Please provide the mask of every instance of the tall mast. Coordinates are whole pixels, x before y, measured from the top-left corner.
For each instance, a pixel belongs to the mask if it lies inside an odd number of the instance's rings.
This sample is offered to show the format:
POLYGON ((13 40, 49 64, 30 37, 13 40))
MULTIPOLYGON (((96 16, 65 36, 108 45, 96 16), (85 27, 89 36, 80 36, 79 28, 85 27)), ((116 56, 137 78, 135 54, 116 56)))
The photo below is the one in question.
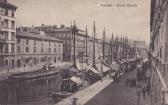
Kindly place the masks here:
POLYGON ((113 41, 113 32, 111 38, 110 42, 111 54, 111 62, 113 58, 113 50, 112 52, 113 48, 113 43, 112 45, 113 41))
POLYGON ((105 29, 104 27, 103 34, 103 50, 102 48, 103 52, 102 50, 103 55, 103 59, 105 59, 105 29))
POLYGON ((94 20, 93 29, 93 64, 95 67, 95 43, 96 39, 95 41, 96 35, 96 29, 95 22, 94 20))
POLYGON ((87 43, 88 37, 87 26, 86 27, 86 58, 87 56, 87 43))
POLYGON ((75 47, 76 43, 75 44, 76 40, 75 36, 77 36, 75 34, 77 30, 75 23, 75 19, 74 22, 74 23, 72 31, 73 38, 74 42, 73 40, 74 50, 74 58, 73 56, 74 62, 74 66, 76 66, 76 60, 75 53, 75 49, 76 45, 75 47))

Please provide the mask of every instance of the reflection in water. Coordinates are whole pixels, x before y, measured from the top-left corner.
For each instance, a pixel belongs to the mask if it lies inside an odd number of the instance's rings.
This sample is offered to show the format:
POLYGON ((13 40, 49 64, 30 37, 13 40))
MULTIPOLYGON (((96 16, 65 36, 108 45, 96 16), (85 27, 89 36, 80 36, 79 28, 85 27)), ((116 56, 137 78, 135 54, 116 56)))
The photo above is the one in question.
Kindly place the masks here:
POLYGON ((6 80, 0 81, 0 104, 8 104, 27 105, 38 105, 36 104, 44 105, 49 104, 51 105, 55 103, 51 96, 51 94, 54 90, 58 90, 59 92, 59 85, 61 82, 61 76, 57 74, 58 75, 54 75, 46 77, 36 79, 28 80, 20 81, 22 80, 6 80))

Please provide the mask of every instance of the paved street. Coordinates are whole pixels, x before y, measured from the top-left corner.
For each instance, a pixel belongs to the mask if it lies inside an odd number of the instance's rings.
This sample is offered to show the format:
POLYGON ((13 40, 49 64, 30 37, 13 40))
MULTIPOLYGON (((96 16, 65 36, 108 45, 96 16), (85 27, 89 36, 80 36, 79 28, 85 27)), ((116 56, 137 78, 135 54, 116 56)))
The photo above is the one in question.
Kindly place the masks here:
MULTIPOLYGON (((114 82, 109 85, 103 90, 96 95, 95 97, 88 101, 85 105, 137 105, 137 99, 136 88, 134 87, 127 87, 126 84, 126 77, 131 76, 132 76, 136 73, 132 72, 128 74, 126 74, 121 78, 119 83, 114 82)), ((147 96, 145 100, 143 98, 141 94, 141 98, 140 105, 150 105, 149 96, 147 96)))

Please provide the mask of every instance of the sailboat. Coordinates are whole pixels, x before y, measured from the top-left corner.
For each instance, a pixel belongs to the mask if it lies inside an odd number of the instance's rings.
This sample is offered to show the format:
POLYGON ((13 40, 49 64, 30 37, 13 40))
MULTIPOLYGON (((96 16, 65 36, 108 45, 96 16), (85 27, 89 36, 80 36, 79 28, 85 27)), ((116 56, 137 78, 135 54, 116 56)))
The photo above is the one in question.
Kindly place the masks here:
POLYGON ((78 30, 75 24, 75 20, 74 23, 73 27, 71 27, 72 31, 73 39, 74 50, 73 48, 74 53, 73 58, 74 64, 70 67, 64 71, 63 70, 62 77, 63 77, 62 80, 62 84, 60 84, 60 89, 58 93, 58 91, 54 91, 52 94, 53 98, 59 100, 61 100, 71 95, 75 92, 79 90, 81 90, 79 89, 83 86, 83 82, 82 75, 80 73, 82 72, 79 66, 79 61, 76 56, 75 53, 76 55, 75 48, 76 44, 75 42, 76 38, 75 38, 77 30, 78 30))

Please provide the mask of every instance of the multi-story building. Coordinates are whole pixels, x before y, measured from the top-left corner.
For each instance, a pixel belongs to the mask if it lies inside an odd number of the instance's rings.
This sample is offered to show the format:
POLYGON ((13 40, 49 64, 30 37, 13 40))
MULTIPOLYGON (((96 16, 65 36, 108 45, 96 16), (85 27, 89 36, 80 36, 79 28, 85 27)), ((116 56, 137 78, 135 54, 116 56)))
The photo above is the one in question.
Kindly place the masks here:
MULTIPOLYGON (((93 50, 94 38, 93 37, 89 37, 87 43, 88 43, 87 46, 87 54, 89 57, 93 57, 93 50)), ((96 57, 100 55, 102 55, 102 40, 98 39, 95 39, 95 57, 96 57)))
POLYGON ((45 36, 45 33, 41 31, 40 33, 38 30, 31 28, 26 28, 20 27, 22 28, 17 28, 16 37, 17 41, 16 45, 16 49, 15 64, 13 64, 17 67, 33 66, 37 64, 44 63, 44 64, 54 62, 52 63, 62 62, 63 58, 63 41, 59 40, 58 39, 47 36, 45 36))
MULTIPOLYGON (((66 27, 63 25, 62 25, 59 27, 58 27, 55 25, 41 25, 43 26, 35 27, 35 28, 39 30, 45 31, 46 33, 46 35, 57 38, 63 40, 63 60, 66 61, 71 61, 73 60, 74 52, 74 38, 72 32, 72 28, 70 27, 66 27)), ((82 55, 86 55, 86 49, 85 51, 86 45, 86 36, 85 31, 78 29, 77 30, 75 34, 75 55, 77 56, 82 55)))
POLYGON ((150 35, 151 33, 150 40, 150 56, 152 60, 152 73, 151 84, 152 90, 151 99, 152 105, 168 105, 168 66, 168 55, 167 57, 168 51, 168 29, 168 1, 166 0, 153 0, 151 1, 151 5, 150 28, 150 35))
POLYGON ((0 0, 0 68, 2 68, 5 66, 3 65, 13 66, 14 62, 15 52, 14 54, 15 50, 16 38, 16 31, 15 12, 17 8, 17 7, 12 4, 8 3, 7 0, 0 0))

